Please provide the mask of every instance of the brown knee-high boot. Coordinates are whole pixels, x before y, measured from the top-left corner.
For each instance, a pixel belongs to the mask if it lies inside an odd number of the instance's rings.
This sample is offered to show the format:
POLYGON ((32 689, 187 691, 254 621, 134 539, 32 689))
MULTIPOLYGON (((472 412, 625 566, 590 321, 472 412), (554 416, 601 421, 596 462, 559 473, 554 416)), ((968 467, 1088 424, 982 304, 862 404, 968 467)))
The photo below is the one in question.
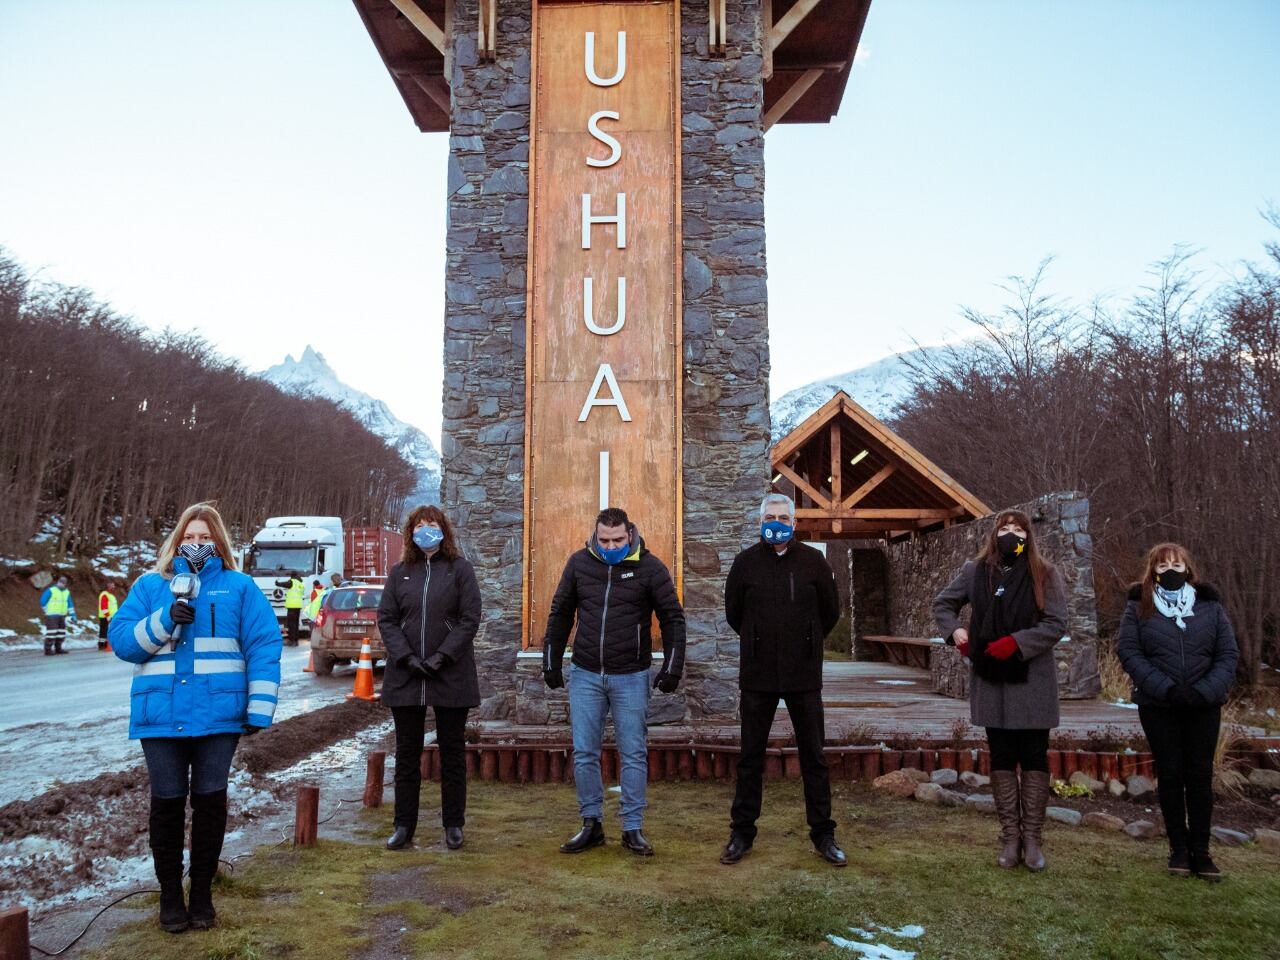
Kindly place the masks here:
POLYGON ((1017 772, 1012 770, 992 770, 990 780, 1000 826, 999 839, 1002 846, 997 858, 998 867, 1007 868, 1017 867, 1021 860, 1022 835, 1019 785, 1017 772))
POLYGON ((1050 774, 1043 771, 1024 771, 1021 775, 1021 792, 1023 851, 1024 864, 1032 871, 1042 871, 1046 865, 1042 847, 1046 808, 1050 791, 1050 774))

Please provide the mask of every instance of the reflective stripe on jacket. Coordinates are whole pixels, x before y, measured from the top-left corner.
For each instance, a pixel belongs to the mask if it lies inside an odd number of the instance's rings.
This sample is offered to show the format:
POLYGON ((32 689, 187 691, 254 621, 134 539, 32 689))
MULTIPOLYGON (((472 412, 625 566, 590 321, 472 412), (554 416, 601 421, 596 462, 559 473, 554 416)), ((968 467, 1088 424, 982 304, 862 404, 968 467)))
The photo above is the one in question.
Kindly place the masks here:
MULTIPOLYGON (((173 602, 168 578, 152 571, 137 580, 107 628, 112 649, 119 658, 136 664, 131 692, 130 738, 203 736, 218 733, 240 733, 244 724, 267 728, 271 724, 279 697, 281 638, 274 610, 251 578, 241 573, 224 569, 216 556, 205 563, 199 575, 200 591, 193 603, 195 620, 182 628, 176 646, 171 642, 175 626, 168 613, 173 602)), ((185 558, 177 557, 173 563, 175 573, 191 572, 185 558)))

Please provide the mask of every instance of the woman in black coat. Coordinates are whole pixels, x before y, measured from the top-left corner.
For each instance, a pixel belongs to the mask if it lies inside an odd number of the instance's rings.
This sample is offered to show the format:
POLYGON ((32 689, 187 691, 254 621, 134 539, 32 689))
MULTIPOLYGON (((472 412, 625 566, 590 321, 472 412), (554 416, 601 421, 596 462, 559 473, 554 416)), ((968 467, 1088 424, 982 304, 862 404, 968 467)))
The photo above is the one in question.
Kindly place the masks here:
POLYGON ((1170 847, 1169 872, 1184 876, 1191 873, 1215 882, 1222 876, 1209 854, 1213 793, 1213 758, 1218 738, 1221 711, 1234 680, 1238 654, 1233 628, 1214 588, 1197 582, 1191 557, 1184 547, 1170 542, 1154 546, 1148 554, 1143 579, 1131 588, 1116 644, 1117 654, 1134 684, 1133 701, 1138 704, 1140 719, 1155 759, 1159 798, 1170 847))
POLYGON ((437 506, 416 507, 405 524, 402 560, 390 570, 379 606, 379 629, 387 654, 381 702, 392 709, 396 736, 394 831, 386 846, 399 850, 411 842, 417 825, 426 708, 434 708, 441 765, 442 820, 448 849, 462 847, 466 797, 464 732, 468 710, 481 702, 472 644, 480 622, 481 598, 473 567, 460 553, 451 523, 437 506))

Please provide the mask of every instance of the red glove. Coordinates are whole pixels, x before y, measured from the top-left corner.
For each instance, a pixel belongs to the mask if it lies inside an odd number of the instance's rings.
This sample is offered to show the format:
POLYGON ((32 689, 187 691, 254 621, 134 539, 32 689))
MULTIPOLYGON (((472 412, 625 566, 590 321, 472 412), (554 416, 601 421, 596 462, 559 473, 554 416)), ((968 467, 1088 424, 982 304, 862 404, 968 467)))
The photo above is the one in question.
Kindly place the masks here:
POLYGON ((1013 636, 1007 635, 989 644, 986 649, 986 654, 997 660, 1006 660, 1013 656, 1019 649, 1013 636))

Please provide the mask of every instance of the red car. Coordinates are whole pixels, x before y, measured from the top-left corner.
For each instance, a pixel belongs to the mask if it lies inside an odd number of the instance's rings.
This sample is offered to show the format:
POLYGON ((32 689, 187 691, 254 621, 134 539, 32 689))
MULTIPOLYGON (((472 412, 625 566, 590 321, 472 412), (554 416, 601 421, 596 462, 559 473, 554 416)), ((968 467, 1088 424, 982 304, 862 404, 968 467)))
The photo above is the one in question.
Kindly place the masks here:
POLYGON ((313 624, 310 641, 315 675, 330 675, 335 664, 352 662, 358 660, 363 641, 367 638, 371 646, 374 663, 386 660, 386 652, 380 637, 377 609, 383 589, 381 584, 349 581, 325 594, 313 624))

